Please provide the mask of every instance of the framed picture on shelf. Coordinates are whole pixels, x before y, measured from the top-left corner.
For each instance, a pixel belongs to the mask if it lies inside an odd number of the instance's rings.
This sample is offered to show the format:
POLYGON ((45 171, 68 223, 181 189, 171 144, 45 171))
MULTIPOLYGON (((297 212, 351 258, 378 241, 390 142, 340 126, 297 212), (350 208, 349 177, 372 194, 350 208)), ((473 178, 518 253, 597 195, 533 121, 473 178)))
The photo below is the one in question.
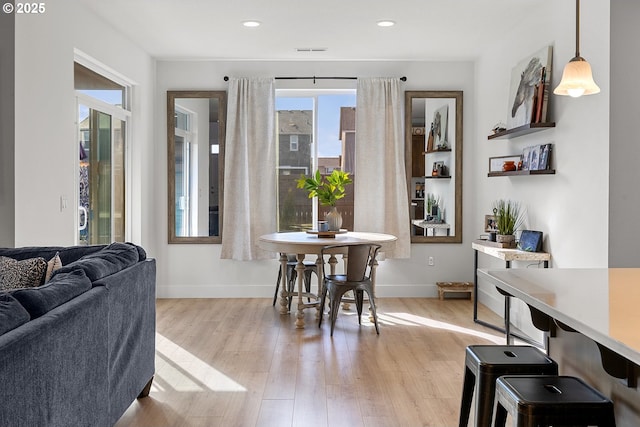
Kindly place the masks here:
POLYGON ((541 98, 540 107, 545 97, 544 91, 547 91, 546 97, 548 101, 548 86, 551 75, 552 46, 547 46, 523 59, 512 69, 509 93, 509 99, 507 121, 507 128, 511 129, 539 121, 544 121, 547 119, 542 117, 542 107, 539 115, 534 109, 539 105, 533 101, 535 97, 541 98))
POLYGON ((496 223, 496 219, 494 215, 485 215, 484 226, 484 231, 487 232, 492 232, 497 230, 496 223))
POLYGON ((433 149, 435 150, 440 149, 444 149, 448 147, 448 105, 444 105, 436 110, 433 117, 433 149))
POLYGON ((530 161, 530 155, 532 147, 528 146, 523 149, 522 158, 522 170, 531 170, 529 169, 530 161))
POLYGON ((551 165, 550 166, 551 148, 551 144, 543 144, 537 147, 539 152, 538 157, 538 166, 537 170, 543 170, 550 169, 551 165))

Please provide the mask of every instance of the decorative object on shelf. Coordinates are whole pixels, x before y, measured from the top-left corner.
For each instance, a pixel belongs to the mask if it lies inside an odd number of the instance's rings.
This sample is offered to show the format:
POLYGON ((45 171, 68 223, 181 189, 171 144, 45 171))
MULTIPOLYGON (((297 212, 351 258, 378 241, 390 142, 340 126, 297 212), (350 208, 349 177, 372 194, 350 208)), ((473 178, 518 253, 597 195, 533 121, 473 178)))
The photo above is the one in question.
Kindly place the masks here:
POLYGON ((523 59, 512 69, 509 96, 509 113, 507 119, 507 128, 514 128, 535 122, 537 112, 534 111, 534 98, 537 90, 541 91, 541 110, 538 122, 546 122, 546 117, 542 117, 542 112, 545 96, 548 101, 548 84, 551 80, 552 47, 548 46, 523 59))
POLYGON ((580 56, 579 46, 580 32, 580 0, 576 0, 576 46, 575 55, 565 67, 563 71, 562 79, 558 86, 554 90, 554 94, 559 95, 567 95, 573 97, 578 97, 585 95, 596 94, 601 91, 593 79, 591 66, 585 59, 580 56))
POLYGON ((523 220, 522 212, 519 203, 514 201, 501 199, 493 203, 493 209, 496 225, 497 234, 495 239, 499 243, 506 243, 515 247, 515 236, 514 234, 521 224, 523 220))
POLYGON ((324 206, 331 206, 332 208, 325 218, 329 224, 329 231, 339 231, 342 223, 342 217, 335 207, 337 200, 345 197, 345 186, 352 183, 349 172, 344 172, 336 169, 329 176, 321 176, 319 169, 312 177, 307 177, 303 175, 297 180, 297 188, 306 189, 309 194, 309 198, 317 197, 320 204, 324 206))
POLYGON ((504 161, 503 163, 502 170, 505 171, 515 171, 517 168, 515 161, 511 160, 512 161, 504 161))
POLYGON ((434 125, 432 122, 431 125, 427 140, 427 144, 426 149, 427 152, 430 152, 434 150, 434 125))
POLYGON ((505 124, 501 122, 497 122, 499 123, 495 124, 491 130, 492 130, 493 134, 497 134, 497 133, 505 131, 507 129, 505 124))
POLYGON ((425 127, 412 127, 412 135, 425 135, 425 127))
POLYGON ((436 177, 444 176, 448 176, 447 171, 443 161, 437 161, 433 163, 432 174, 432 176, 438 176, 436 177))

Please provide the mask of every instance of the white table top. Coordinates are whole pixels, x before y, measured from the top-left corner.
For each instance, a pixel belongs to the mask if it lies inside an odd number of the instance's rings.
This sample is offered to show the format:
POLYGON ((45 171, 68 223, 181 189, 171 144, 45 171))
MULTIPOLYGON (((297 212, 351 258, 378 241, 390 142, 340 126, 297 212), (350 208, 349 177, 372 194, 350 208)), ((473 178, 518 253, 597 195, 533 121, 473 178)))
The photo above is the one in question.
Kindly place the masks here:
POLYGON ((572 328, 613 351, 640 365, 640 288, 640 268, 630 269, 530 269, 478 270, 479 279, 483 279, 572 328))
POLYGON ((398 237, 389 234, 362 232, 354 232, 350 231, 343 234, 339 234, 334 238, 320 238, 316 235, 304 232, 274 233, 264 235, 259 238, 258 244, 261 248, 269 251, 302 254, 313 254, 318 253, 322 247, 329 245, 372 243, 380 244, 383 251, 391 249, 398 237))

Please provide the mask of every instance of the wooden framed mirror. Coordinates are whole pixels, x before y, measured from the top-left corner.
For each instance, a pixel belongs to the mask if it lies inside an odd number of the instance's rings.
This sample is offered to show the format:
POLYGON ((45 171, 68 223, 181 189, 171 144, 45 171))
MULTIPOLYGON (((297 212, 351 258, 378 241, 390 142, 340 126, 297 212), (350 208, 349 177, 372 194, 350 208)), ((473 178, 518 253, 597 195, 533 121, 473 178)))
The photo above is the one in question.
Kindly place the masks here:
POLYGON ((168 160, 168 243, 220 243, 222 230, 225 125, 226 121, 226 91, 167 91, 167 138, 168 160))
POLYGON ((463 91, 406 91, 405 96, 405 120, 407 185, 408 183, 412 243, 462 243, 462 201, 463 99, 463 91))

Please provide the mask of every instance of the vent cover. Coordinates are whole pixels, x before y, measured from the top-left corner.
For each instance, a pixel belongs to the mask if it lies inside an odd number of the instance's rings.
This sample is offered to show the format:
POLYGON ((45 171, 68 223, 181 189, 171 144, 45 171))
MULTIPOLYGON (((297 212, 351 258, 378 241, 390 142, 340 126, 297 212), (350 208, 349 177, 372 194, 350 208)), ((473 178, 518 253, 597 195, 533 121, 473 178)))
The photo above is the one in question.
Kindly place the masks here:
POLYGON ((301 48, 296 48, 294 49, 298 52, 323 52, 328 50, 327 48, 309 47, 305 47, 301 48))

